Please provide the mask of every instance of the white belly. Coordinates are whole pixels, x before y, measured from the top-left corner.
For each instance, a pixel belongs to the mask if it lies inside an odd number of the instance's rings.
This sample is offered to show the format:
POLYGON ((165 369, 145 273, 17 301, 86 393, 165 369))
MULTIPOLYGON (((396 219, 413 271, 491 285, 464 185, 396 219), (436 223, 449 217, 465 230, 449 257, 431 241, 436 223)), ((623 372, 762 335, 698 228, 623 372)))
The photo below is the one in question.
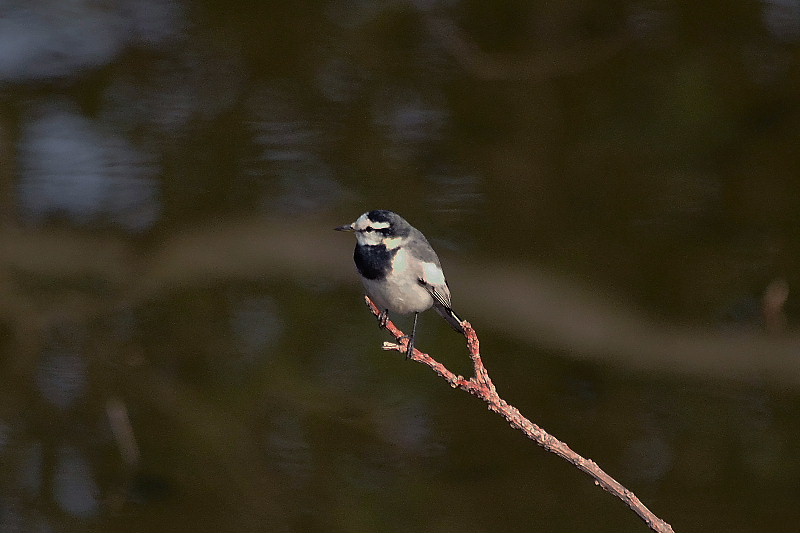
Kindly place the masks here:
POLYGON ((374 280, 362 279, 365 291, 380 309, 388 309, 391 313, 406 314, 425 311, 432 306, 433 300, 429 293, 417 282, 411 283, 404 277, 399 280, 390 276, 384 280, 374 280))

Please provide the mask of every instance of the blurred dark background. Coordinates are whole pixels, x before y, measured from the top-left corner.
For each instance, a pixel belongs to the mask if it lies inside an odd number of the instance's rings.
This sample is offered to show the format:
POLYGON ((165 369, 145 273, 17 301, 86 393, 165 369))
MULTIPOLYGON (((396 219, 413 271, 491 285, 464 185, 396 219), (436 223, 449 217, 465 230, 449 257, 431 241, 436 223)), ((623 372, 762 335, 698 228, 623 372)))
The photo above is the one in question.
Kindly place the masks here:
MULTIPOLYGON (((426 368, 379 348, 386 338, 364 306, 351 258, 353 239, 330 230, 373 208, 395 209, 424 232, 439 251, 452 288, 454 306, 481 334, 483 358, 503 398, 607 470, 678 531, 792 531, 800 520, 800 335, 797 330, 800 247, 800 1, 682 2, 651 0, 611 2, 448 1, 344 2, 112 0, 90 1, 9 0, 0 3, 0 528, 3 532, 422 531, 646 531, 637 516, 571 466, 538 448, 467 394, 452 390, 426 368)), ((470 370, 463 341, 432 313, 422 316, 417 344, 461 374, 470 370)))

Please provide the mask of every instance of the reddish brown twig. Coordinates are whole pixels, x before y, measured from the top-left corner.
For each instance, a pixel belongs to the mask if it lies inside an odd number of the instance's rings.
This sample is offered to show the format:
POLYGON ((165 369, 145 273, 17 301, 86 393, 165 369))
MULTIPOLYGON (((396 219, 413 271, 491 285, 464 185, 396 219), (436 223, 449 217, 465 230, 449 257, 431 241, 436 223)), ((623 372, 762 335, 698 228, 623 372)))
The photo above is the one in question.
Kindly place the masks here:
MULTIPOLYGON (((503 416, 511 426, 520 430, 529 438, 545 449, 558 455, 592 477, 598 485, 624 502, 645 521, 652 530, 661 533, 673 533, 672 527, 652 513, 634 494, 605 472, 594 462, 581 456, 572 450, 569 446, 526 418, 514 407, 505 402, 498 394, 481 359, 477 334, 470 324, 466 320, 463 324, 470 356, 474 367, 474 376, 468 379, 453 373, 429 355, 420 351, 415 348, 409 358, 427 365, 450 384, 453 388, 460 388, 485 401, 491 410, 503 416)), ((396 327, 392 321, 387 321, 386 328, 398 343, 384 342, 383 349, 405 353, 408 341, 403 332, 396 327)), ((369 298, 365 297, 366 302, 371 311, 377 318, 381 312, 369 298)))

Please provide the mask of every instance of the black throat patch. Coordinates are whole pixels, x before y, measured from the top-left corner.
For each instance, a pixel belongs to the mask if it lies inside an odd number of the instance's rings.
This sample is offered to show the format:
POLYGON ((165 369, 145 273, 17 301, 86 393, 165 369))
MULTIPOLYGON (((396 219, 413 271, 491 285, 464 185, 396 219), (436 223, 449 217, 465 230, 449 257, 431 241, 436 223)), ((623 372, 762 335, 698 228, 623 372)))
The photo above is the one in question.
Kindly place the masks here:
POLYGON ((383 243, 378 245, 356 245, 354 253, 354 260, 359 273, 364 277, 371 280, 375 280, 384 279, 391 268, 392 260, 399 248, 395 248, 391 250, 387 249, 383 243))

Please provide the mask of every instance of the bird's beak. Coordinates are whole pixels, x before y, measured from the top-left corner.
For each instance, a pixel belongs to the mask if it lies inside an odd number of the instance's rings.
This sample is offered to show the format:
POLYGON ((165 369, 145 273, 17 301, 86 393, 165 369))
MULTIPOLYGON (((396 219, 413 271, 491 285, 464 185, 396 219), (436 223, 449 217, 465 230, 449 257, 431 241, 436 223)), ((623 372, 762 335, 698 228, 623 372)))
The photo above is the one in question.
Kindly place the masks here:
POLYGON ((335 229, 333 230, 340 231, 354 231, 353 224, 351 223, 352 224, 348 224, 333 228, 335 229))

